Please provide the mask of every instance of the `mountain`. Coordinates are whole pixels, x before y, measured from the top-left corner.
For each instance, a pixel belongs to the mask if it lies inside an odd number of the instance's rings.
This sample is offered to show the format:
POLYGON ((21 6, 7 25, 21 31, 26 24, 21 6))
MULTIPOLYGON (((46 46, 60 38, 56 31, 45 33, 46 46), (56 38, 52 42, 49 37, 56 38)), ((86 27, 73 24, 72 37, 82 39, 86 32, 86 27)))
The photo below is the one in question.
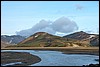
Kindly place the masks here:
POLYGON ((77 39, 65 38, 61 37, 49 34, 45 32, 38 32, 34 34, 22 41, 15 46, 23 46, 21 47, 26 46, 39 47, 65 47, 69 46, 76 47, 82 46, 86 47, 89 46, 89 43, 85 41, 75 40, 77 39))
POLYGON ((5 42, 1 41, 1 48, 4 48, 8 46, 12 46, 11 45, 5 42))
POLYGON ((99 35, 95 34, 89 34, 85 32, 81 31, 79 32, 75 32, 75 33, 64 36, 62 37, 66 38, 77 39, 78 40, 90 42, 91 46, 99 46, 99 35))
POLYGON ((1 35, 1 41, 5 42, 9 44, 16 44, 20 42, 26 38, 19 35, 14 35, 10 36, 6 35, 1 35))
POLYGON ((62 37, 65 37, 75 39, 80 40, 85 39, 89 37, 89 34, 85 32, 81 31, 80 32, 76 32, 62 37))

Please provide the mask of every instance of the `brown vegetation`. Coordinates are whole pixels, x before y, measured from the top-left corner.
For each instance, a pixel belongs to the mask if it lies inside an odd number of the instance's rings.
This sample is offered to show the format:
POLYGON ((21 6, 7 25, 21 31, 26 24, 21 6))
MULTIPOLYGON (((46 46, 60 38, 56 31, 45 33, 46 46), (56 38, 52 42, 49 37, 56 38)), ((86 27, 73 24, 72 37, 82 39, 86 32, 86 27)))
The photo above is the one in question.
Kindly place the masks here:
POLYGON ((33 55, 32 55, 28 53, 24 52, 1 52, 1 64, 5 64, 17 62, 23 62, 20 64, 16 64, 11 66, 25 66, 33 64, 38 62, 42 60, 37 56, 33 55))
POLYGON ((99 47, 10 47, 6 48, 2 48, 2 50, 49 50, 62 51, 64 53, 77 54, 90 54, 99 55, 99 47))

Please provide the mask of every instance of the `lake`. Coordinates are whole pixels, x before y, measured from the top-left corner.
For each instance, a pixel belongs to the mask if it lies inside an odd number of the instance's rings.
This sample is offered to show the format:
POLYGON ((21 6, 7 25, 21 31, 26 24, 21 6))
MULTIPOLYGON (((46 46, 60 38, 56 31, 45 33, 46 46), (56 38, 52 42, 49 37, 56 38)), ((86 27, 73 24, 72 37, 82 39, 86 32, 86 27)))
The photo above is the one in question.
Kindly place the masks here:
MULTIPOLYGON (((1 50, 1 52, 5 52, 9 51, 14 52, 29 52, 31 54, 39 56, 41 59, 41 61, 37 63, 30 65, 31 66, 78 66, 87 65, 93 63, 94 64, 98 63, 99 65, 99 62, 97 61, 95 61, 95 59, 99 59, 99 56, 93 55, 87 55, 83 54, 85 55, 81 54, 64 54, 61 52, 57 51, 53 51, 45 50, 47 51, 35 50, 1 50)), ((3 65, 1 66, 12 65, 15 63, 12 63, 3 65)), ((17 61, 16 63, 18 63, 17 61)), ((21 63, 20 61, 19 63, 21 63)))

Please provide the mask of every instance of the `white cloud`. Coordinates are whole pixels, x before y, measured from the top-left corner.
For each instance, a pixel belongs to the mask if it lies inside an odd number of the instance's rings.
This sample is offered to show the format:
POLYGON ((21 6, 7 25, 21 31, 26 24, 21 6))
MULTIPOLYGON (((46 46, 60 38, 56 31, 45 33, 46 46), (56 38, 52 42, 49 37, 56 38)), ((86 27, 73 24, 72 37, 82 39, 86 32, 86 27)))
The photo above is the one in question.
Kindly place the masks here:
POLYGON ((42 20, 34 26, 32 28, 24 30, 17 32, 15 33, 18 35, 25 36, 29 36, 37 32, 46 32, 54 35, 58 32, 63 33, 68 33, 72 32, 76 30, 78 30, 78 28, 77 24, 73 21, 72 21, 69 19, 65 17, 62 17, 58 19, 53 22, 51 21, 42 20))

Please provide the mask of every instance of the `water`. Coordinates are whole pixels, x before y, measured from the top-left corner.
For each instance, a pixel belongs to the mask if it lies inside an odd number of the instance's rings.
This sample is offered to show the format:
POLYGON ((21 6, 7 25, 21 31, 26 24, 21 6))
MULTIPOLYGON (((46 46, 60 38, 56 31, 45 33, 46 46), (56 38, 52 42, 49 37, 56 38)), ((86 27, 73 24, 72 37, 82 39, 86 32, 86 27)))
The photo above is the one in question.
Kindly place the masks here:
POLYGON ((1 66, 5 66, 17 64, 22 64, 22 62, 14 62, 14 63, 2 64, 1 65, 1 66))
POLYGON ((31 54, 39 56, 41 59, 41 61, 37 63, 30 65, 31 66, 78 66, 87 65, 93 63, 94 64, 98 63, 99 65, 99 62, 97 61, 95 61, 95 59, 99 59, 99 56, 91 55, 85 55, 81 54, 83 55, 79 54, 62 54, 62 52, 56 51, 51 51, 47 50, 49 51, 34 50, 2 50, 2 52, 6 51, 19 52, 29 52, 31 54))

